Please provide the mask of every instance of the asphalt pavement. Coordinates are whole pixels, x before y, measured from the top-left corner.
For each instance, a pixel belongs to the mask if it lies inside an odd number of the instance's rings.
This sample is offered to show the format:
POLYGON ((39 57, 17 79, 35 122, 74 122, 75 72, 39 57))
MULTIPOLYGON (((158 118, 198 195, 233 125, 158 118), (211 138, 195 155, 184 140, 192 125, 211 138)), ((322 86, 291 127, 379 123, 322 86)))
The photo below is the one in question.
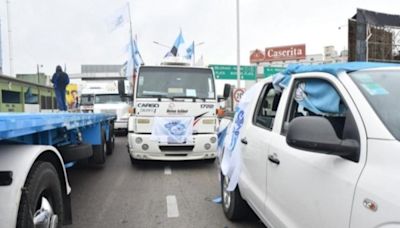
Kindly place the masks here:
POLYGON ((138 165, 132 166, 126 149, 127 137, 117 137, 114 154, 107 157, 106 164, 102 167, 95 167, 84 164, 78 164, 68 170, 68 176, 72 191, 72 203, 73 225, 67 226, 69 228, 88 227, 104 228, 119 227, 142 228, 170 228, 203 227, 218 228, 253 228, 264 227, 257 217, 253 216, 245 221, 232 223, 225 218, 220 204, 213 203, 213 199, 220 195, 217 164, 203 161, 179 162, 145 162, 138 165))

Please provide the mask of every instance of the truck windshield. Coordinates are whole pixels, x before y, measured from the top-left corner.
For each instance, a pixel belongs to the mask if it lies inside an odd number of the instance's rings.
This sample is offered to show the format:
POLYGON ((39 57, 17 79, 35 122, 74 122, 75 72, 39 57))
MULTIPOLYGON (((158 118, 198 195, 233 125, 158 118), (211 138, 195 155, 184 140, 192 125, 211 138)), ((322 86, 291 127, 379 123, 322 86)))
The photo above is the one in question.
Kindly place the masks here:
POLYGON ((92 95, 82 95, 80 99, 80 103, 83 105, 92 105, 94 101, 94 99, 92 95))
POLYGON ((128 98, 126 97, 122 97, 118 94, 100 94, 95 96, 95 103, 97 104, 101 104, 124 103, 128 101, 128 98))
POLYGON ((137 95, 138 98, 160 97, 172 98, 176 97, 183 98, 192 98, 215 99, 214 80, 211 69, 204 68, 206 69, 183 67, 142 67, 139 73, 137 95))
POLYGON ((387 128, 393 135, 397 140, 400 140, 400 104, 399 100, 400 94, 400 90, 398 86, 400 85, 400 71, 375 71, 371 72, 355 72, 350 74, 351 77, 360 89, 368 101, 375 111, 387 128))

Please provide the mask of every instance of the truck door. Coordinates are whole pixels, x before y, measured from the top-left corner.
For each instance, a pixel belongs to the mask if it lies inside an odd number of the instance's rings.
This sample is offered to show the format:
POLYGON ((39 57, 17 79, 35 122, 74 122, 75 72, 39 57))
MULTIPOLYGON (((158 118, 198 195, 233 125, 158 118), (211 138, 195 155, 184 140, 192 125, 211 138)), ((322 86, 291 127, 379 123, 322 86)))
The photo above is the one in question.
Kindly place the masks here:
MULTIPOLYGON (((265 209, 264 205, 267 185, 266 186, 267 174, 267 158, 268 148, 272 132, 271 132, 274 122, 276 109, 280 98, 279 94, 276 94, 271 83, 264 84, 264 86, 258 98, 253 117, 246 117, 249 121, 245 130, 245 134, 243 134, 241 139, 242 149, 242 160, 244 164, 242 172, 243 176, 241 187, 241 192, 246 194, 247 201, 257 210, 259 215, 263 215, 265 209)), ((248 112, 252 114, 254 112, 248 112)))
POLYGON ((274 227, 304 227, 311 228, 330 227, 334 228, 343 227, 349 227, 352 205, 356 184, 366 161, 366 134, 359 114, 349 95, 337 78, 327 74, 321 74, 321 76, 313 78, 308 77, 295 79, 292 84, 286 109, 279 112, 284 115, 282 125, 271 138, 268 142, 269 146, 268 155, 266 207, 267 214, 272 218, 274 227), (312 152, 306 150, 293 148, 287 144, 286 139, 287 128, 290 122, 299 116, 318 115, 303 106, 299 97, 304 91, 304 85, 311 80, 316 80, 331 86, 340 96, 340 112, 333 114, 323 114, 324 118, 328 119, 334 128, 337 135, 340 139, 349 138, 358 140, 360 147, 360 157, 358 161, 354 161, 338 156, 312 152))

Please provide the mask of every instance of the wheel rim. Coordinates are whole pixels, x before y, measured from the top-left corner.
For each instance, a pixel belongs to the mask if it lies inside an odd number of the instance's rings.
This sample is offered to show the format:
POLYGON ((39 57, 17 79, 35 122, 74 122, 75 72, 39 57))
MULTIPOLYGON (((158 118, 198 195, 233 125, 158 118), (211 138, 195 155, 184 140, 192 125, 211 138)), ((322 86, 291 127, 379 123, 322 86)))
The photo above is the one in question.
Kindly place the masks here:
POLYGON ((228 177, 225 177, 224 175, 223 184, 223 204, 226 209, 230 208, 231 200, 231 193, 233 192, 227 191, 227 190, 229 182, 228 177))
POLYGON ((34 213, 33 222, 35 228, 48 228, 46 227, 52 228, 56 228, 58 225, 58 216, 55 214, 53 209, 47 198, 43 197, 41 199, 41 207, 34 213))

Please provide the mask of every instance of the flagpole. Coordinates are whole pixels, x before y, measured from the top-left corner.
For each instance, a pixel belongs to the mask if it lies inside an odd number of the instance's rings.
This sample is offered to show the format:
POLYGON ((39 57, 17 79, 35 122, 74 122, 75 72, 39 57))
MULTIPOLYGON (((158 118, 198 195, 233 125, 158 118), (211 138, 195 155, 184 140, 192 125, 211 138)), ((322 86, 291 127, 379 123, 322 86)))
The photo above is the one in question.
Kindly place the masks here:
MULTIPOLYGON (((134 61, 133 57, 134 53, 133 46, 133 35, 132 22, 130 6, 130 4, 128 1, 128 13, 129 17, 130 31, 130 41, 131 51, 131 55, 132 61, 134 61)), ((133 64, 133 70, 132 75, 134 75, 135 69, 135 64, 133 64)))
POLYGON ((6 1, 7 9, 7 19, 8 35, 9 57, 9 58, 10 76, 14 76, 13 55, 13 48, 12 39, 11 22, 11 16, 10 5, 10 1, 8 0, 6 1))
POLYGON ((195 66, 195 44, 194 39, 192 44, 193 46, 193 59, 192 66, 195 66))

